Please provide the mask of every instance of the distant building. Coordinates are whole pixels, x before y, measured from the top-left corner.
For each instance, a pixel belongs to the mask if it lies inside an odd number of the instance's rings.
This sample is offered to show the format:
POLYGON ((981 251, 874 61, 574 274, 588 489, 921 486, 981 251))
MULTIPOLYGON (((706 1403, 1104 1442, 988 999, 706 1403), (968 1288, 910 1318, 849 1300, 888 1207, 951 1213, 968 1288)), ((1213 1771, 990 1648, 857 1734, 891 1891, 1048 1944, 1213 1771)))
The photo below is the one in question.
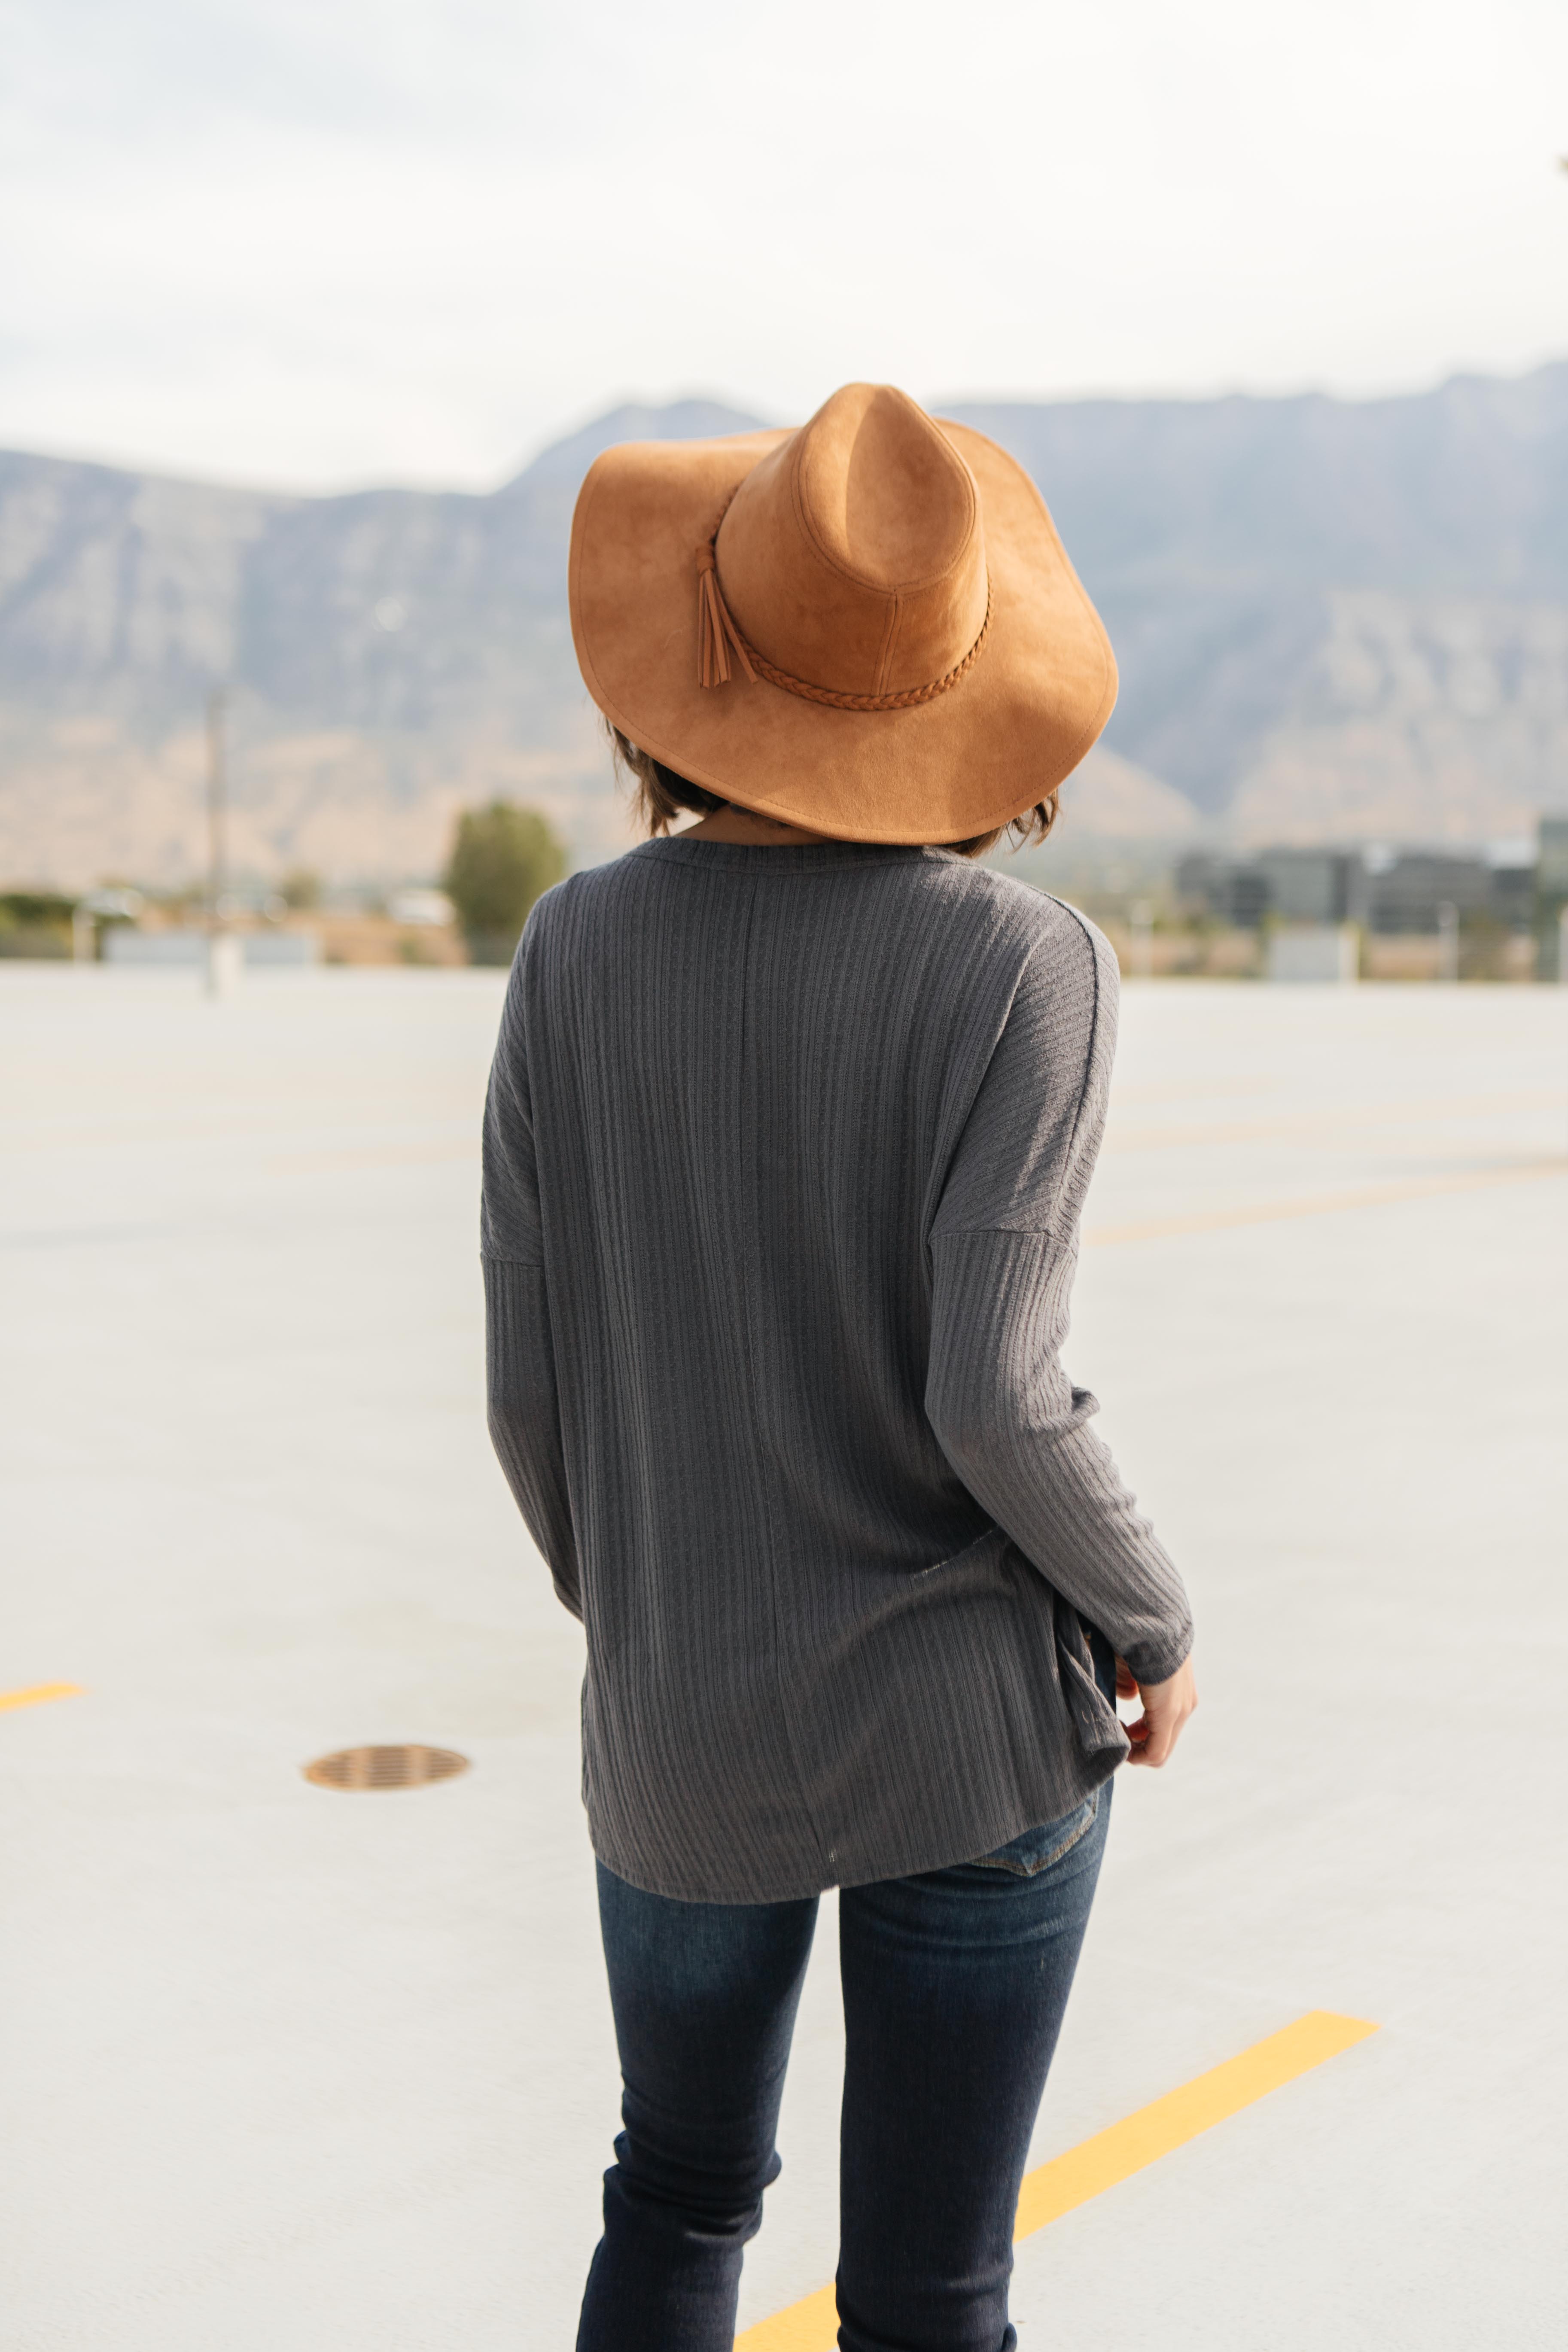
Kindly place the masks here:
POLYGON ((1268 882, 1257 866, 1247 862, 1226 859, 1197 852, 1180 860, 1175 876, 1177 894, 1183 901, 1204 911, 1211 919, 1237 929, 1253 929, 1259 927, 1269 906, 1268 882))
POLYGON ((1490 868, 1490 914, 1512 932, 1528 933, 1535 922, 1539 868, 1536 860, 1527 856, 1493 859, 1490 868))
POLYGON ((1219 877, 1226 868, 1226 862, 1207 853, 1189 853, 1179 860, 1173 872, 1177 897, 1187 905, 1213 913, 1219 877))
POLYGON ((1539 847, 1536 880, 1541 900, 1552 904, 1568 901, 1568 815, 1542 815, 1539 822, 1539 847))
POLYGON ((1460 919, 1493 914, 1493 876, 1486 860, 1480 856, 1424 852, 1404 852, 1367 877, 1365 921, 1372 932, 1386 935, 1436 933, 1439 929, 1439 909, 1446 904, 1454 906, 1460 919))
POLYGON ((1179 862, 1175 876, 1177 896, 1215 920, 1237 929, 1257 929, 1269 914, 1289 922, 1336 924, 1358 915, 1357 890, 1362 863, 1354 854, 1331 849, 1280 847, 1265 850, 1251 859, 1228 859, 1206 853, 1193 853, 1179 862))
POLYGON ((1417 850, 1363 853, 1332 848, 1272 847, 1242 860, 1195 852, 1182 859, 1174 872, 1177 895, 1187 905, 1232 928, 1258 929, 1268 916, 1286 924, 1336 925, 1350 921, 1381 935, 1436 934, 1445 905, 1454 907, 1460 925, 1493 922, 1522 934, 1568 899, 1568 816, 1541 819, 1539 863, 1531 858, 1529 843, 1505 845, 1489 857, 1476 853, 1417 850))
POLYGON ((1542 815, 1539 824, 1534 914, 1538 939, 1538 971, 1541 978, 1568 983, 1568 815, 1542 815))
POLYGON ((1362 872, 1362 861, 1356 854, 1327 848, 1277 847, 1259 852, 1253 864, 1268 886, 1268 910, 1286 921, 1331 925, 1342 923, 1354 912, 1355 887, 1362 872))

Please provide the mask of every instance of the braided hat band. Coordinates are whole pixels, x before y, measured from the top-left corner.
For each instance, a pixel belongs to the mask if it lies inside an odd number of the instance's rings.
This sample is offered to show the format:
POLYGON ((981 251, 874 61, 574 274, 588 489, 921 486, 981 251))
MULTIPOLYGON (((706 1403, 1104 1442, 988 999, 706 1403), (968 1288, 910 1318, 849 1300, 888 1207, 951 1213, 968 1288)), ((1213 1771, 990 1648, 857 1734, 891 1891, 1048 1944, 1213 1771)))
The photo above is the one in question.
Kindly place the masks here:
POLYGON ((747 639, 730 612, 717 577, 716 539, 724 516, 721 512, 710 535, 695 551, 699 596, 699 685, 709 688, 730 682, 731 646, 749 684, 760 677, 781 689, 812 702, 844 710, 868 712, 905 709, 929 702, 960 683, 978 658, 985 644, 993 612, 988 577, 985 613, 979 634, 966 654, 944 677, 921 686, 886 695, 858 695, 825 688, 796 677, 769 663, 747 639))
POLYGON ((671 772, 730 803, 834 839, 913 845, 970 840, 1034 806, 1075 770, 1102 729, 1115 700, 1116 669, 1106 633, 1068 558, 1037 488, 1017 459, 966 425, 933 419, 894 386, 842 385, 805 424, 693 441, 614 444, 590 467, 574 509, 568 583, 574 647, 591 697, 615 726, 671 772))

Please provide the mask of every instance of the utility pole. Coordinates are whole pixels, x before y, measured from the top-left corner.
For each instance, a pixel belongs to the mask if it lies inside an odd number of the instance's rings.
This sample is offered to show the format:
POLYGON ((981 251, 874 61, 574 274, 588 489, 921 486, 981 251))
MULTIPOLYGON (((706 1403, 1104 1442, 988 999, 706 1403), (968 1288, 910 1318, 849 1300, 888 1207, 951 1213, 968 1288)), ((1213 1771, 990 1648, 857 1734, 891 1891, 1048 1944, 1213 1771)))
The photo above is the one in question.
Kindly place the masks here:
POLYGON ((220 918, 219 912, 226 879, 226 805, 225 737, 226 695, 222 687, 215 687, 209 695, 206 716, 207 772, 208 871, 208 934, 216 934, 220 918))
POLYGON ((224 930, 222 910, 226 881, 226 694, 220 685, 209 693, 206 717, 208 853, 206 986, 209 995, 219 996, 231 992, 239 977, 241 952, 238 938, 224 930))

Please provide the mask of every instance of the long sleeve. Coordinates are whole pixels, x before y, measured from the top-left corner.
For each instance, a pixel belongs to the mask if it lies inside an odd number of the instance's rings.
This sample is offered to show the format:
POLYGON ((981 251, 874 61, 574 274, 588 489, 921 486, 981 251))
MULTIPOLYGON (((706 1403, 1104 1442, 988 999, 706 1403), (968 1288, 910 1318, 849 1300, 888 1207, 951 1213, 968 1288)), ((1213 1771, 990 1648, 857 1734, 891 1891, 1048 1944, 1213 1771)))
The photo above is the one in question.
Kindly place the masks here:
POLYGON ((1181 1579, 1121 1480, 1109 1452, 1086 1425, 1097 1401, 1072 1384, 1061 1363, 1081 1207, 1102 1130, 1114 1035, 1116 971, 1105 943, 1086 928, 1076 943, 1025 973, 954 1157, 931 1235, 932 1326, 925 1409, 936 1436, 964 1485, 1053 1586, 1105 1633, 1140 1678, 1157 1683, 1177 1670, 1192 1643, 1192 1621, 1181 1579))
POLYGON ((508 993, 488 1093, 484 1130, 481 1237, 486 1303, 488 1420, 493 1446, 521 1512, 552 1574, 559 1599, 579 1619, 583 1614, 580 1566, 565 1467, 542 1242, 531 1104, 521 1001, 520 956, 508 993))
POLYGON ((488 1424, 494 1449, 523 1517, 550 1569, 558 1596, 574 1615, 582 1616, 580 1570, 565 1472, 544 1276, 542 1268, 487 1257, 484 1262, 487 1331, 488 1424))

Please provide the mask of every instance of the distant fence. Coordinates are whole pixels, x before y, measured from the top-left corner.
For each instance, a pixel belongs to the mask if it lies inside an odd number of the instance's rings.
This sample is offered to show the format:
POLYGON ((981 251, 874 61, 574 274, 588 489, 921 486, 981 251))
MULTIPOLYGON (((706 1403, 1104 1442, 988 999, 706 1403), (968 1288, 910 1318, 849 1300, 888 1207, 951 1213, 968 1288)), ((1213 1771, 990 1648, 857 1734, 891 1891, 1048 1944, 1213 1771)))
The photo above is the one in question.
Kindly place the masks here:
MULTIPOLYGON (((118 925, 104 929, 100 950, 104 961, 122 966, 196 968, 206 963, 208 935, 197 929, 146 930, 118 925)), ((303 929, 235 933, 246 968, 309 967, 321 962, 320 940, 314 931, 303 929)))

